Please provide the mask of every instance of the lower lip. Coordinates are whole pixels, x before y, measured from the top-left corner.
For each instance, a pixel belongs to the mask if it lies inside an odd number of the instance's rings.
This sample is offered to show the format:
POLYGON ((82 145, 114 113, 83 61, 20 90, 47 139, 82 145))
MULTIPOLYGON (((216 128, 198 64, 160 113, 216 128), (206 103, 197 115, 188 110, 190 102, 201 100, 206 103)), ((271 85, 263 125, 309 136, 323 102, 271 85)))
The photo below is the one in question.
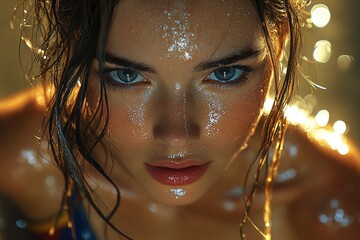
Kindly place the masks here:
POLYGON ((145 164, 147 170, 154 179, 163 184, 173 186, 188 185, 198 180, 205 173, 208 168, 210 163, 205 164, 192 166, 178 169, 172 168, 153 166, 145 164))

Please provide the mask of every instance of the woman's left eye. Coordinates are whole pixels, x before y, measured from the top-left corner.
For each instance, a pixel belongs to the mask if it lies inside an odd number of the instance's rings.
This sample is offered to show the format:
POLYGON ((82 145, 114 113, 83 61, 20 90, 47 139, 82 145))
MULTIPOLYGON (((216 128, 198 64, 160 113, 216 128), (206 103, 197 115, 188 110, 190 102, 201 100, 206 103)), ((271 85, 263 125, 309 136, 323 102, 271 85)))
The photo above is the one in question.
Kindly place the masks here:
POLYGON ((244 74, 245 70, 242 69, 238 67, 220 67, 214 71, 209 75, 208 79, 215 81, 224 82, 229 82, 237 80, 240 77, 244 74))
POLYGON ((105 76, 110 77, 112 81, 113 81, 118 84, 123 85, 129 85, 137 83, 142 82, 145 80, 145 77, 135 70, 129 69, 123 68, 125 69, 112 69, 104 71, 106 72, 105 76))

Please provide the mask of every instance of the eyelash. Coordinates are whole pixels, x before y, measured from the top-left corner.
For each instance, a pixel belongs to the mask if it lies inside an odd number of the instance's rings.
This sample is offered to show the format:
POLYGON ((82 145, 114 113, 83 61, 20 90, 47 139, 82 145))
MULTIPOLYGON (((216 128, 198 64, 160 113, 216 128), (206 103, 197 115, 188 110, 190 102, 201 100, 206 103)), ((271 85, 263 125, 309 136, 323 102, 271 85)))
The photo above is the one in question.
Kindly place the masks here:
POLYGON ((137 71, 130 68, 105 68, 104 71, 104 81, 106 86, 110 89, 116 90, 118 89, 127 90, 129 91, 134 90, 140 87, 139 84, 149 83, 144 76, 137 71), (124 84, 120 83, 113 79, 113 78, 111 75, 112 71, 113 72, 119 70, 130 70, 136 72, 140 75, 144 77, 145 81, 139 82, 136 84, 124 84))
POLYGON ((208 82, 212 85, 212 86, 217 87, 223 90, 231 89, 235 87, 240 86, 246 82, 251 76, 254 70, 253 68, 249 66, 239 65, 230 65, 228 66, 222 66, 217 68, 213 70, 208 74, 206 76, 203 81, 208 82), (243 72, 237 79, 229 81, 230 82, 221 82, 209 79, 208 79, 211 74, 216 71, 223 68, 235 68, 235 69, 243 71, 243 72))
MULTIPOLYGON (((203 81, 213 86, 224 90, 233 88, 240 85, 244 84, 250 77, 253 70, 251 67, 242 65, 231 65, 229 66, 222 66, 212 70, 211 72, 207 74, 203 81), (214 72, 220 69, 225 69, 228 68, 234 68, 243 71, 240 76, 236 79, 228 82, 224 81, 223 82, 210 79, 209 78, 214 72)), ((126 68, 104 68, 104 76, 105 84, 108 88, 113 89, 118 89, 129 90, 134 90, 142 86, 140 85, 149 83, 146 78, 140 73, 138 71, 126 68), (113 79, 111 75, 112 71, 113 72, 117 70, 131 70, 135 72, 144 77, 145 81, 135 83, 131 84, 124 84, 120 83, 113 79)))

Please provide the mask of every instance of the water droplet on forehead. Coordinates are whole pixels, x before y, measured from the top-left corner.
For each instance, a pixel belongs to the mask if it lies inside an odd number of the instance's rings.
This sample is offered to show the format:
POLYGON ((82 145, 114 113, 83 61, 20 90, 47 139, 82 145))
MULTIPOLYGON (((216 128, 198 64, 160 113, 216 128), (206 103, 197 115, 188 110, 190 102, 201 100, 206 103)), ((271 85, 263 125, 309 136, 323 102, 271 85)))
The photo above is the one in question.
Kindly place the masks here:
POLYGON ((187 12, 185 4, 181 2, 174 2, 168 8, 163 11, 163 19, 155 29, 157 30, 163 39, 165 39, 168 45, 166 48, 168 53, 166 54, 166 58, 173 57, 171 56, 179 57, 185 60, 188 60, 192 58, 192 52, 197 49, 197 45, 194 41, 196 37, 194 30, 190 26, 190 18, 191 14, 187 12))

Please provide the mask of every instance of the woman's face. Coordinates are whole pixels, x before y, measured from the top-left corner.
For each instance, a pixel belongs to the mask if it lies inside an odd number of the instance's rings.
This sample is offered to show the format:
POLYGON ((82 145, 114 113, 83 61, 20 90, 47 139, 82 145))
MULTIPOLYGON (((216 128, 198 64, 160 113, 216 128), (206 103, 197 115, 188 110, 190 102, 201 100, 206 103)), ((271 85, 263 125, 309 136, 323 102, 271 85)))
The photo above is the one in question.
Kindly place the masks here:
MULTIPOLYGON (((204 194, 221 177, 235 152, 246 142, 258 120, 268 88, 271 73, 264 38, 256 11, 250 0, 153 1, 141 0, 127 0, 120 3, 115 10, 106 48, 107 55, 105 75, 110 116, 105 152, 97 151, 96 156, 104 162, 111 156, 116 164, 110 175, 121 185, 126 181, 135 183, 152 196, 156 201, 171 205, 182 205, 192 203, 204 194)), ((90 79, 94 83, 98 79, 90 79)))

